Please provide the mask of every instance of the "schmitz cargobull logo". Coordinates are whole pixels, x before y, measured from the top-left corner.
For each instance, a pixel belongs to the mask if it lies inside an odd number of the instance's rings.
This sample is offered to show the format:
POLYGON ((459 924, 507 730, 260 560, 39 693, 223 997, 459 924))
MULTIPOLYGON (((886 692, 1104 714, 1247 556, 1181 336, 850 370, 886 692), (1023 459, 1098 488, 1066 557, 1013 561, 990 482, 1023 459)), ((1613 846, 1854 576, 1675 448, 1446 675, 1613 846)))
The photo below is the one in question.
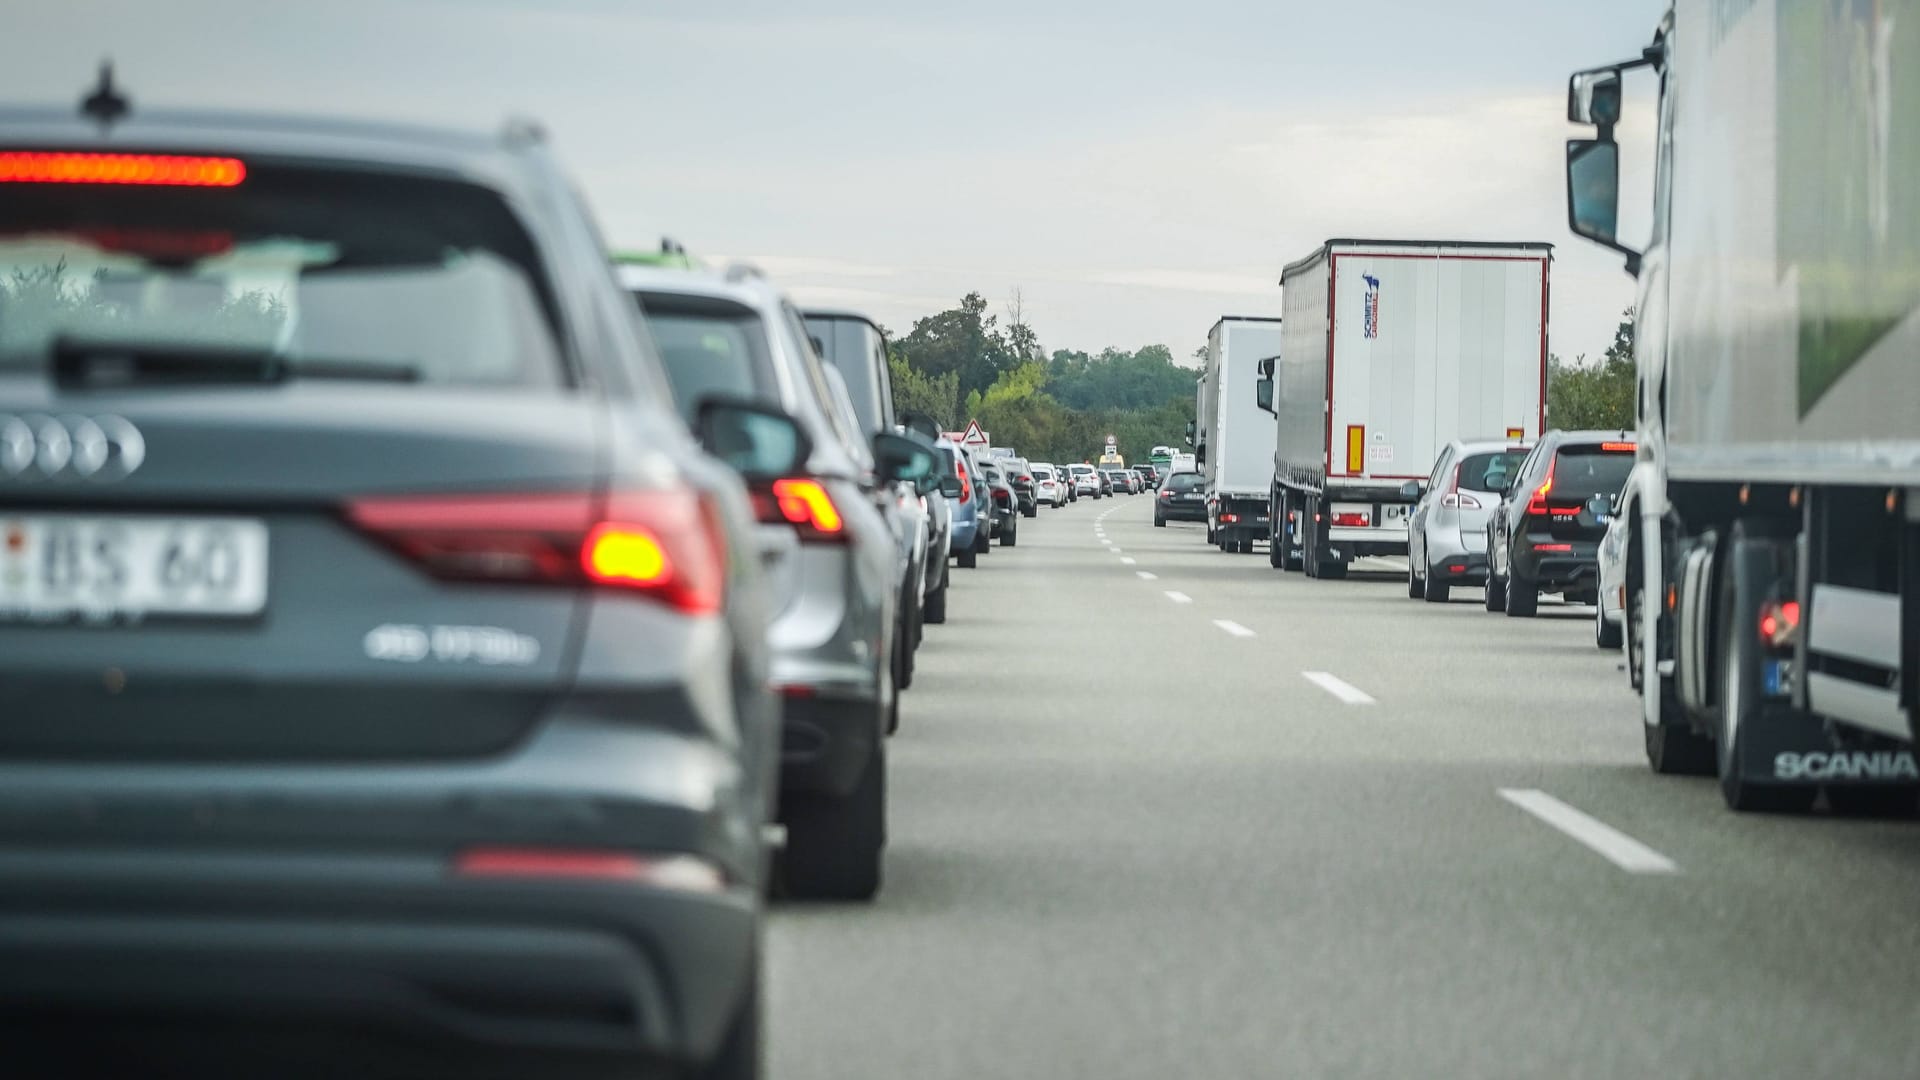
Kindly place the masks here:
POLYGON ((1364 295, 1363 318, 1363 338, 1368 339, 1377 339, 1379 332, 1379 315, 1380 281, 1376 276, 1362 274, 1363 280, 1368 286, 1364 295))

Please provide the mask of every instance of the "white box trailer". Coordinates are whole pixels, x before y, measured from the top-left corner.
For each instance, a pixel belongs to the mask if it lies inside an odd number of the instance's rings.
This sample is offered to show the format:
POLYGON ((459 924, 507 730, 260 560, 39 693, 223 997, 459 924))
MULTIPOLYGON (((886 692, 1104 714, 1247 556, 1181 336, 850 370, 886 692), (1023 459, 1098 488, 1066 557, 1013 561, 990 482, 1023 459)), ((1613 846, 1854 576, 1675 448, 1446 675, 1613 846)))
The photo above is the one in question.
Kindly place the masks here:
POLYGON ((1251 552, 1255 541, 1268 536, 1267 497, 1273 474, 1274 417, 1260 406, 1255 392, 1265 363, 1277 358, 1282 346, 1282 320, 1270 317, 1224 316, 1215 323, 1208 335, 1207 372, 1202 384, 1204 450, 1195 456, 1204 478, 1209 542, 1228 552, 1251 552))
POLYGON ((1822 4, 1769 0, 1740 4, 1678 0, 1643 54, 1572 77, 1568 119, 1593 126, 1592 137, 1568 142, 1570 220, 1575 232, 1621 250, 1637 280, 1638 459, 1618 511, 1628 529, 1623 628, 1633 683, 1641 693, 1647 759, 1657 773, 1714 773, 1733 809, 1807 810, 1823 789, 1834 811, 1912 809, 1920 773, 1909 747, 1920 719, 1920 174, 1912 137, 1920 128, 1920 14, 1911 3, 1822 4), (1616 124, 1622 117, 1622 71, 1650 66, 1660 85, 1652 246, 1642 253, 1619 244, 1616 124))
POLYGON ((1551 244, 1334 239, 1284 269, 1282 276, 1285 341, 1268 389, 1277 423, 1269 498, 1273 565, 1338 578, 1359 555, 1405 555, 1408 514, 1441 449, 1453 439, 1533 440, 1544 427, 1551 244))

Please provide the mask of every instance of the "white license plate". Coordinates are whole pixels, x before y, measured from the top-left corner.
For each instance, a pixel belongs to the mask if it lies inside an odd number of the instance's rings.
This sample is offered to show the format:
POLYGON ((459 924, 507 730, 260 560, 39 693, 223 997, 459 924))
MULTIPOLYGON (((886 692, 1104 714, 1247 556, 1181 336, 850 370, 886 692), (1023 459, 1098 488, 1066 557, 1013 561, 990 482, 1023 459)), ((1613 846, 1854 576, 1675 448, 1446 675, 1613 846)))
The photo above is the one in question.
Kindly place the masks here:
POLYGON ((152 615, 241 617, 259 614, 266 605, 268 530, 258 519, 215 517, 93 516, 48 514, 0 515, 0 618, 31 620, 137 618, 152 615))

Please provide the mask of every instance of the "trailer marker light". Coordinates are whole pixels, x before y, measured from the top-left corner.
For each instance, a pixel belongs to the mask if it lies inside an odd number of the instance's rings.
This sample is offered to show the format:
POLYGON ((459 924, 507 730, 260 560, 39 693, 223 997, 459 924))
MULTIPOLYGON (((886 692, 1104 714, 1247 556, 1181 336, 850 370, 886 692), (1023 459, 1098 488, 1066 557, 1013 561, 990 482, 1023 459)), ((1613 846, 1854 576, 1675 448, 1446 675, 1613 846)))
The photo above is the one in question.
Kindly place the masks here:
POLYGON ((1525 435, 1524 428, 1518 427, 1511 427, 1506 430, 1506 436, 1509 440, 1516 441, 1524 439, 1525 435))
POLYGON ((1365 429, 1363 425, 1350 425, 1347 429, 1348 473, 1354 475, 1361 475, 1365 470, 1365 429))

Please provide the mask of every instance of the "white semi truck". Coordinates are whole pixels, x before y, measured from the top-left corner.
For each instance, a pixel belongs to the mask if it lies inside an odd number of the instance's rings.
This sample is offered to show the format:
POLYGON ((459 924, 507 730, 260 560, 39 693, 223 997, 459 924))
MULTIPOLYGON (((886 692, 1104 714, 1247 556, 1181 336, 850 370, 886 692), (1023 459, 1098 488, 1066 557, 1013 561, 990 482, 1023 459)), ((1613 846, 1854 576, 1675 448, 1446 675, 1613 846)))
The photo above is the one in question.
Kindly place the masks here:
POLYGON ((1544 426, 1550 243, 1334 239, 1284 269, 1281 280, 1286 333, 1281 357, 1257 385, 1258 404, 1277 415, 1267 510, 1271 565, 1326 578, 1344 577, 1356 556, 1406 555, 1408 515, 1442 448, 1453 439, 1533 440, 1544 426))
POLYGON ((1805 811, 1822 791, 1835 811, 1913 809, 1917 774, 1911 751, 1920 650, 1920 82, 1920 3, 1679 0, 1642 55, 1571 78, 1568 118, 1597 130, 1567 144, 1569 219, 1574 232, 1620 251, 1638 280, 1637 461, 1619 511, 1631 528, 1624 588, 1627 665, 1642 696, 1647 758, 1656 772, 1717 774, 1726 803, 1737 810, 1805 811), (1650 246, 1637 252, 1617 236, 1622 73, 1649 67, 1660 82, 1650 246))
POLYGON ((1196 452, 1196 462, 1205 479, 1208 541, 1226 552, 1251 553, 1255 541, 1267 537, 1267 492, 1271 485, 1274 418, 1256 402, 1256 385, 1262 377, 1262 364, 1278 356, 1282 343, 1282 320, 1268 317, 1224 316, 1213 325, 1208 335, 1207 370, 1200 383, 1198 418, 1202 437, 1196 452))

